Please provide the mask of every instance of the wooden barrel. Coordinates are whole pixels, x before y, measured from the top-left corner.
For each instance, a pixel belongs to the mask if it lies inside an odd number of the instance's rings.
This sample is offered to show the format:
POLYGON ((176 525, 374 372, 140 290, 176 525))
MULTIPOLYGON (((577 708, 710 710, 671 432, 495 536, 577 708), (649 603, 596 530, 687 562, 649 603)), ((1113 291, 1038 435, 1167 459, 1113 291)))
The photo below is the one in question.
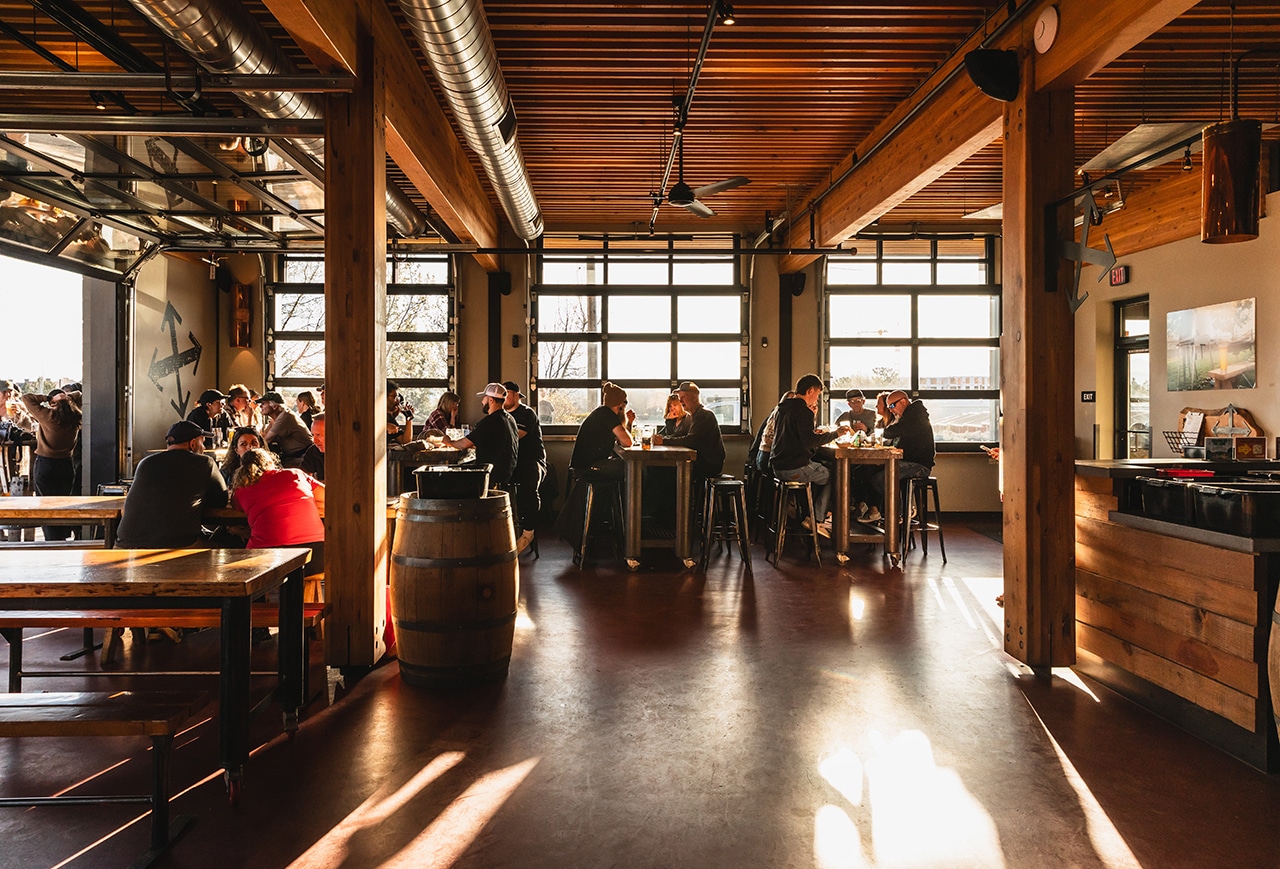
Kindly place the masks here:
POLYGON ((1273 717, 1277 731, 1277 735, 1280 736, 1280 596, 1278 596, 1273 608, 1272 621, 1269 640, 1268 659, 1268 668, 1273 717))
POLYGON ((497 680, 506 676, 511 656, 518 591, 518 563, 511 509, 507 493, 493 490, 484 498, 457 500, 418 499, 409 494, 400 496, 390 570, 392 616, 402 679, 418 686, 449 686, 497 680))

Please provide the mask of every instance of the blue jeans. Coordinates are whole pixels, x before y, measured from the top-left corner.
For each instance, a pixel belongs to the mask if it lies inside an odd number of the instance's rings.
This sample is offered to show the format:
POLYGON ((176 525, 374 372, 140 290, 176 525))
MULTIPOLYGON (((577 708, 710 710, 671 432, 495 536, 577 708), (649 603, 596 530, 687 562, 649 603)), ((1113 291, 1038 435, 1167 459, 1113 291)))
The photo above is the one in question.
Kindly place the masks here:
POLYGON ((815 522, 820 522, 825 519, 829 497, 829 488, 827 484, 830 478, 830 471, 826 466, 811 460, 807 465, 799 468, 786 470, 774 470, 774 474, 781 480, 807 482, 812 485, 814 506, 815 522))

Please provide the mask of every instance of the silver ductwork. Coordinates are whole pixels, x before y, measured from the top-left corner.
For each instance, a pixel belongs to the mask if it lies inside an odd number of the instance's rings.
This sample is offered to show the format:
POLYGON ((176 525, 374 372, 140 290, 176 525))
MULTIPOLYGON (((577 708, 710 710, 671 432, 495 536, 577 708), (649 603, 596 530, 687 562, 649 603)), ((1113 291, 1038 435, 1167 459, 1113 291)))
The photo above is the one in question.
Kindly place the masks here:
POLYGON ((476 152, 514 230, 522 239, 532 240, 542 236, 543 222, 516 137, 516 117, 499 64, 481 0, 399 0, 400 6, 426 55, 468 145, 476 152))
MULTIPOLYGON (((241 4, 219 0, 129 0, 135 8, 209 72, 229 74, 296 74, 297 70, 257 21, 241 4)), ((282 92, 262 91, 239 93, 240 99, 262 116, 275 119, 323 119, 323 108, 317 95, 282 92)), ((387 184, 386 202, 388 223, 403 237, 421 236, 427 225, 426 218, 398 186, 387 184)), ((323 165, 324 141, 316 138, 298 138, 291 140, 323 165)))

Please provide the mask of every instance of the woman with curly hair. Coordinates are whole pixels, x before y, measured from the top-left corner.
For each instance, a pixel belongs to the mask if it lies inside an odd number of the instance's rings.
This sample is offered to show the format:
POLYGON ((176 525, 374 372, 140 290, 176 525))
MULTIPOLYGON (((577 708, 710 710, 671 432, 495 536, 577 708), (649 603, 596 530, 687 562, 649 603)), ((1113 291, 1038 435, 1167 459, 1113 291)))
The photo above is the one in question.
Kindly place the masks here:
POLYGON ((250 449, 259 448, 266 448, 266 444, 257 430, 250 426, 242 426, 234 429, 230 437, 226 455, 220 467, 221 474, 229 486, 231 486, 235 472, 240 467, 242 455, 250 449))
POLYGON ((254 448, 245 451, 240 457, 240 466, 233 475, 232 504, 246 514, 251 533, 247 545, 248 549, 293 546, 309 547, 313 553, 305 571, 308 575, 323 572, 323 548, 324 528, 320 514, 325 485, 297 469, 282 469, 276 456, 266 449, 254 448))

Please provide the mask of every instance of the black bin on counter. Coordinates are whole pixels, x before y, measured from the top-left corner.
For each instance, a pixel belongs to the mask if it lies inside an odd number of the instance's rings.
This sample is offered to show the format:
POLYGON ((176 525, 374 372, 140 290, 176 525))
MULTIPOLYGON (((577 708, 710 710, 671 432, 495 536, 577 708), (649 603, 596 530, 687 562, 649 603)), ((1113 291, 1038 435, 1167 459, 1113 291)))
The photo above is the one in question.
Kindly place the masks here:
POLYGON ((417 498, 422 499, 444 500, 481 498, 486 495, 492 464, 481 464, 466 467, 442 465, 426 465, 416 468, 413 472, 417 486, 417 498))
POLYGON ((1226 533, 1248 537, 1275 537, 1280 529, 1280 481, 1274 482, 1235 482, 1223 485, 1197 485, 1193 487, 1197 523, 1202 527, 1226 533))
POLYGON ((1162 520, 1188 525, 1195 525, 1195 502, 1192 484, 1189 480, 1139 477, 1135 479, 1140 488, 1142 511, 1145 515, 1162 520))

